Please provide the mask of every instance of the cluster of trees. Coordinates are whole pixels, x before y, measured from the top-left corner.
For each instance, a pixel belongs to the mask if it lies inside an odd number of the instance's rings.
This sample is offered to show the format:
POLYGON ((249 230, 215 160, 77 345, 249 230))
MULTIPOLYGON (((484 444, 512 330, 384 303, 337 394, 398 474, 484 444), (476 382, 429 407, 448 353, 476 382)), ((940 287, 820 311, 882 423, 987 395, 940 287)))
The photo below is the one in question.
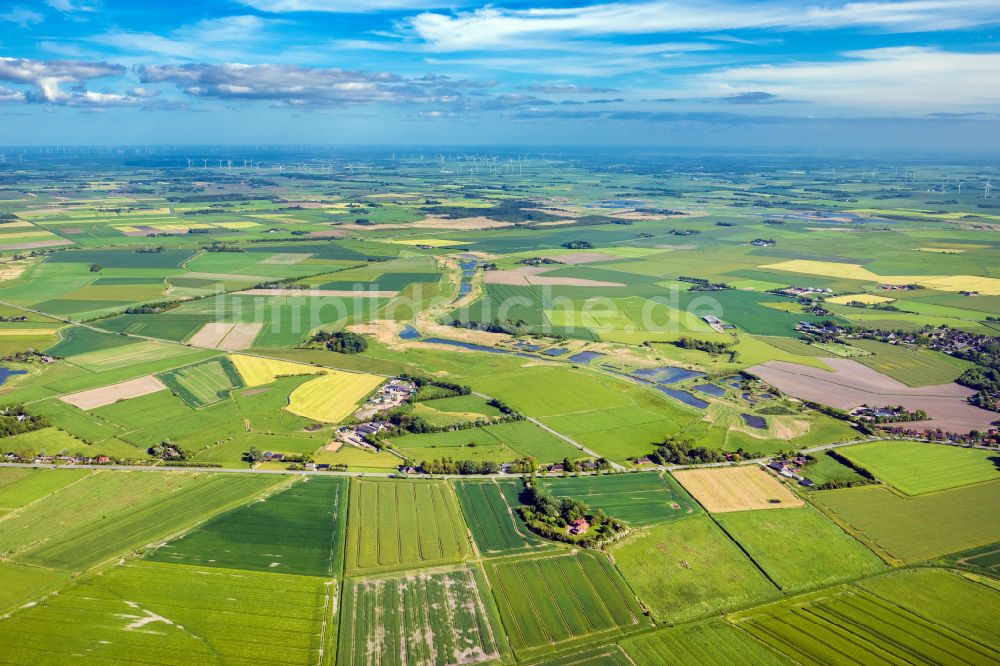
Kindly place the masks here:
POLYGON ((496 474, 500 472, 500 464, 493 461, 454 460, 450 458, 443 458, 419 463, 421 470, 429 474, 456 474, 461 475, 496 474))
POLYGON ((140 248, 136 250, 136 253, 147 254, 157 254, 161 253, 165 251, 165 246, 158 246, 151 248, 140 248))
POLYGON ((668 234, 676 236, 688 236, 699 235, 701 232, 695 229, 672 229, 668 231, 668 234))
POLYGON ((652 453, 646 456, 653 463, 659 465, 685 465, 724 462, 730 459, 751 459, 763 456, 759 453, 745 451, 742 447, 729 454, 717 449, 712 449, 702 446, 696 446, 694 440, 682 437, 668 436, 652 453))
POLYGON ((776 240, 770 238, 764 239, 766 238, 755 238, 750 244, 757 245, 767 245, 772 246, 776 245, 776 240))
POLYGON ((312 337, 312 342, 323 344, 329 351, 347 354, 355 354, 363 352, 368 349, 368 342, 363 336, 349 331, 339 331, 331 333, 321 331, 312 337))
POLYGON ((31 415, 23 404, 0 407, 0 438, 12 436, 46 428, 51 426, 50 420, 43 416, 31 415))
POLYGON ((623 521, 609 516, 601 509, 591 509, 584 503, 571 498, 554 498, 535 483, 527 483, 520 496, 522 506, 518 509, 528 528, 545 538, 590 548, 595 548, 605 543, 619 538, 627 532, 627 525, 623 521), (580 519, 586 520, 590 527, 580 534, 570 534, 570 525, 580 519))
POLYGON ((489 209, 448 205, 427 205, 421 208, 421 212, 430 215, 442 216, 448 219, 457 219, 470 217, 485 216, 493 220, 518 224, 543 222, 559 220, 559 217, 537 210, 539 203, 528 200, 507 199, 499 201, 489 209))
MULTIPOLYGON (((440 379, 411 375, 404 373, 399 375, 400 379, 410 382, 419 389, 428 386, 433 386, 451 392, 452 395, 470 395, 472 390, 470 386, 460 384, 440 379)), ((421 397, 419 391, 416 395, 410 398, 411 403, 425 399, 421 397)), ((436 395, 435 398, 444 396, 436 395)))
POLYGON ((188 453, 178 445, 173 443, 168 440, 165 440, 148 448, 147 452, 152 457, 161 459, 167 461, 182 461, 188 459, 188 453))
POLYGON ((593 248, 593 244, 589 241, 583 240, 577 240, 561 243, 562 247, 569 249, 589 249, 593 248))
MULTIPOLYGON (((207 252, 224 253, 240 253, 245 252, 245 249, 237 245, 219 241, 213 241, 209 246, 205 248, 207 252)), ((197 230, 192 229, 188 232, 191 233, 197 230)))
POLYGON ((704 340, 683 336, 674 342, 674 345, 684 349, 694 349, 715 355, 728 352, 731 345, 729 343, 704 340))
POLYGON ((501 333, 516 336, 523 335, 528 325, 524 320, 507 320, 491 321, 463 320, 456 318, 451 323, 452 327, 496 333, 501 333))
POLYGON ((676 278, 680 281, 690 283, 696 285, 689 290, 694 291, 715 291, 732 289, 733 287, 727 283, 722 282, 714 283, 706 279, 683 275, 676 278))
POLYGON ((178 307, 181 301, 177 300, 175 301, 167 301, 131 306, 124 310, 124 314, 158 314, 171 309, 178 307))

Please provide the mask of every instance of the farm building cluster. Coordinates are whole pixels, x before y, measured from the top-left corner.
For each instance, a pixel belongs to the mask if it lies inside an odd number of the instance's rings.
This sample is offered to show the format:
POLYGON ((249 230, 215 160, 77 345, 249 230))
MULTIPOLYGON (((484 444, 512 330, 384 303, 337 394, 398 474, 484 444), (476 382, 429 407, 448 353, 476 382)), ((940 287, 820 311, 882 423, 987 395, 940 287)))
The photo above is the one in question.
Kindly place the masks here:
POLYGON ((814 485, 813 481, 801 475, 801 469, 808 461, 803 457, 800 456, 793 459, 785 459, 775 460, 769 463, 768 467, 784 477, 796 480, 801 486, 810 487, 814 485))

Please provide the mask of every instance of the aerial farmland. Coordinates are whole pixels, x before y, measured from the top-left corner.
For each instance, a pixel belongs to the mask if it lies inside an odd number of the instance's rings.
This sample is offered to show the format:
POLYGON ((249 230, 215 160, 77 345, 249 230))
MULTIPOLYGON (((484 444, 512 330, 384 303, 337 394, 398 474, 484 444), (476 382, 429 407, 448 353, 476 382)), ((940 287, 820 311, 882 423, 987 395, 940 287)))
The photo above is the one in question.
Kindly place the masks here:
POLYGON ((931 161, 874 181, 852 160, 800 158, 764 168, 726 157, 703 161, 635 156, 609 171, 607 155, 537 156, 440 151, 434 159, 376 151, 258 152, 245 168, 213 147, 196 161, 167 148, 136 165, 116 154, 86 153, 74 161, 40 152, 21 163, 0 163, 0 230, 11 230, 0 259, 0 662, 178 664, 655 664, 1000 663, 998 563, 1000 486, 997 361, 1000 312, 998 210, 974 191, 930 193, 943 176, 979 179, 979 164, 961 170, 931 161))

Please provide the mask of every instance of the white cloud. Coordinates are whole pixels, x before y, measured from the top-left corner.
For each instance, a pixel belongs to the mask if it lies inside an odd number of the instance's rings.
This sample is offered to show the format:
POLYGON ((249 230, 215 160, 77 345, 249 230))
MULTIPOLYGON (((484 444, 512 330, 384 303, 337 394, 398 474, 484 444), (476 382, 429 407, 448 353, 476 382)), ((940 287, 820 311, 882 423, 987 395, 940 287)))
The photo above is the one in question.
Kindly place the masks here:
POLYGON ((893 47, 844 53, 845 58, 834 62, 801 62, 777 65, 761 65, 724 68, 695 77, 694 83, 721 95, 763 90, 778 96, 805 100, 832 108, 870 112, 897 112, 908 115, 942 110, 943 106, 952 110, 995 110, 1000 104, 1000 53, 960 53, 920 47, 893 47))
POLYGON ((428 12, 412 17, 403 23, 404 28, 441 51, 478 50, 496 48, 523 48, 527 42, 541 43, 548 39, 683 32, 711 32, 744 29, 823 29, 859 27, 889 32, 919 32, 980 27, 1000 22, 1000 5, 994 0, 873 0, 869 2, 842 2, 825 6, 803 6, 801 2, 790 0, 751 3, 732 0, 706 0, 682 2, 678 0, 649 0, 637 3, 618 2, 567 8, 514 10, 489 7, 451 15, 428 12))
POLYGON ((24 29, 33 24, 41 23, 44 17, 37 12, 21 7, 10 7, 9 9, 0 13, 0 21, 5 22, 13 23, 24 29))
POLYGON ((181 60, 236 59, 254 50, 247 45, 256 44, 268 38, 268 28, 285 23, 278 19, 264 19, 251 15, 242 15, 203 20, 174 30, 166 36, 147 32, 111 31, 100 34, 92 38, 93 42, 119 49, 133 57, 139 54, 148 54, 181 60))
POLYGON ((123 74, 125 67, 103 62, 61 61, 46 61, 0 57, 0 81, 30 85, 34 89, 25 95, 27 100, 51 103, 71 103, 75 100, 86 100, 85 93, 78 91, 71 93, 62 90, 61 85, 67 83, 76 84, 80 89, 87 82, 94 79, 123 74))

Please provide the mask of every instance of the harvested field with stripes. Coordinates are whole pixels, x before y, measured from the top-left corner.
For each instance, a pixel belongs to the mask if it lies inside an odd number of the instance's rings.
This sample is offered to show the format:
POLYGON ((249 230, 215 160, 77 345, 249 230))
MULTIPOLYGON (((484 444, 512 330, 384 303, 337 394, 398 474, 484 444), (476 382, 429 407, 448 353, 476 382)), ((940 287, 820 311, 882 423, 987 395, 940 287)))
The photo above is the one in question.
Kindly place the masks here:
POLYGON ((445 481, 420 482, 353 478, 351 482, 346 557, 346 574, 383 572, 458 562, 465 559, 471 552, 464 522, 451 486, 445 481))
POLYGON ((681 470, 674 473, 675 478, 709 511, 713 513, 759 509, 776 509, 803 506, 804 502, 761 468, 754 466, 742 466, 738 467, 681 470))
POLYGON ((507 650, 498 615, 479 567, 463 566, 451 569, 426 570, 409 574, 349 580, 345 586, 343 605, 352 611, 343 615, 339 653, 339 663, 361 666, 400 666, 428 664, 454 666, 499 660, 507 650))

